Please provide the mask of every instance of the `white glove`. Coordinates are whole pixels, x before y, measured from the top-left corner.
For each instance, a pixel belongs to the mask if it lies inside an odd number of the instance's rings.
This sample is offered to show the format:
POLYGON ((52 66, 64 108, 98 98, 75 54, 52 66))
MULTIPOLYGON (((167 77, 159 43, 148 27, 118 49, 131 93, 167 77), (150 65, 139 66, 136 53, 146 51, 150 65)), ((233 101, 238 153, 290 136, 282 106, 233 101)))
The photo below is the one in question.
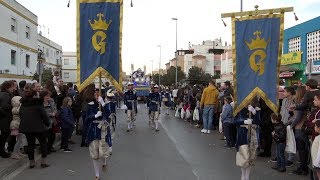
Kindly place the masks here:
POLYGON ((102 97, 100 95, 98 98, 98 102, 103 106, 105 106, 105 103, 102 97))
POLYGON ((249 125, 251 125, 253 120, 251 119, 246 119, 245 121, 244 119, 244 124, 249 125))
POLYGON ((100 111, 99 110, 95 116, 95 118, 101 117, 102 116, 102 112, 100 111))
POLYGON ((249 104, 248 109, 254 116, 256 114, 256 110, 250 105, 249 104))

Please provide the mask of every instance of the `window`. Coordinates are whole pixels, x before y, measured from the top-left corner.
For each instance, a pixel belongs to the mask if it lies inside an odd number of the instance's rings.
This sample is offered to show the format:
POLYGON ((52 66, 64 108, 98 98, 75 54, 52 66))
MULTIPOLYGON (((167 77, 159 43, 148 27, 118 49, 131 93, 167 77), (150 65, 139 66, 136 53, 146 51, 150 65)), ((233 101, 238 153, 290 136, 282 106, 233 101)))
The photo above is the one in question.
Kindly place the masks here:
POLYGON ((15 18, 11 18, 11 31, 16 33, 17 27, 17 23, 15 18))
POLYGON ((296 37, 296 38, 289 39, 289 49, 288 47, 289 52, 293 52, 300 51, 301 49, 301 39, 300 37, 296 37))
POLYGON ((68 79, 69 77, 69 72, 64 72, 64 78, 68 79))
POLYGON ((30 66, 30 55, 26 54, 26 59, 25 64, 28 69, 30 66))
POLYGON ((319 61, 320 59, 320 46, 318 47, 320 40, 320 35, 317 34, 320 34, 320 30, 317 31, 311 32, 307 34, 307 61, 311 61, 311 60, 315 61, 319 61))
POLYGON ((69 59, 64 59, 64 65, 69 65, 69 59))
POLYGON ((47 47, 46 52, 46 57, 49 57, 49 49, 47 47))
POLYGON ((16 51, 15 50, 11 50, 11 64, 14 65, 16 64, 16 51))
POLYGON ((30 27, 26 26, 26 38, 29 39, 30 39, 30 27))

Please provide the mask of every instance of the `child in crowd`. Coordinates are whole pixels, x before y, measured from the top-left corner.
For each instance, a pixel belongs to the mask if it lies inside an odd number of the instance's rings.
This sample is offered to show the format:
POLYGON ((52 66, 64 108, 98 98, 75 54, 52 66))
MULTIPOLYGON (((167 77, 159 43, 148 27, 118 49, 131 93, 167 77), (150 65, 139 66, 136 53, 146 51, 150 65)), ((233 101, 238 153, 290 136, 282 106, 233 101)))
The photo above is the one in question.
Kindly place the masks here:
POLYGON ((318 178, 319 180, 320 176, 320 145, 319 147, 320 141, 320 135, 319 137, 320 131, 320 95, 315 95, 314 100, 314 106, 318 107, 317 108, 315 116, 313 121, 311 121, 315 124, 314 129, 314 130, 317 135, 314 140, 312 144, 311 151, 311 155, 313 171, 313 176, 318 178))
POLYGON ((274 166, 272 166, 272 169, 274 169, 280 172, 285 172, 286 170, 285 148, 286 146, 286 126, 283 124, 281 115, 277 115, 273 113, 272 115, 271 113, 271 120, 274 125, 274 130, 272 133, 273 138, 276 143, 277 160, 277 164, 274 166))
POLYGON ((197 125, 196 123, 195 127, 200 128, 202 120, 202 115, 200 105, 201 95, 196 95, 196 109, 198 109, 199 113, 199 120, 197 120, 197 125))
MULTIPOLYGON (((312 165, 313 169, 314 177, 320 178, 320 145, 319 147, 320 141, 320 136, 318 135, 317 135, 314 140, 312 144, 311 151, 312 165)), ((314 128, 316 133, 319 134, 320 134, 320 121, 318 120, 315 121, 315 126, 314 128)))
POLYGON ((20 120, 20 108, 21 104, 20 101, 21 97, 19 96, 14 96, 11 100, 12 108, 12 112, 13 118, 10 124, 11 134, 11 135, 16 137, 16 141, 11 158, 16 159, 20 159, 24 156, 23 155, 20 151, 21 146, 22 148, 23 138, 23 134, 19 132, 20 120))
POLYGON ((61 111, 62 130, 61 145, 61 149, 65 152, 72 152, 72 151, 68 146, 68 141, 71 136, 74 129, 75 123, 72 110, 71 108, 72 104, 72 100, 70 97, 66 97, 63 99, 63 103, 61 111))
POLYGON ((225 147, 227 148, 230 148, 234 146, 235 141, 233 138, 232 132, 233 130, 233 109, 231 105, 229 104, 232 102, 232 98, 230 97, 226 97, 224 98, 224 102, 223 109, 221 115, 221 120, 223 124, 223 131, 224 135, 226 138, 226 143, 225 147))

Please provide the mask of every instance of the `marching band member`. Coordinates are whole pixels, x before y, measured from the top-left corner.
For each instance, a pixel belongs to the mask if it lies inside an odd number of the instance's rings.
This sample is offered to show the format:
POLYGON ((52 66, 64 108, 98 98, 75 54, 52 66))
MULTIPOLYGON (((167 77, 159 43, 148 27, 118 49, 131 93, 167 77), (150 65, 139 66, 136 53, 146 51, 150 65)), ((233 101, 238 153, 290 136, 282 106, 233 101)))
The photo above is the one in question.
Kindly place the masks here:
POLYGON ((166 87, 165 91, 162 96, 162 99, 164 103, 164 105, 166 109, 166 115, 169 115, 169 109, 171 106, 172 101, 172 97, 168 87, 166 87))
POLYGON ((102 106, 106 106, 101 96, 97 92, 90 97, 87 97, 87 99, 91 99, 91 102, 88 103, 88 108, 86 114, 86 121, 88 124, 88 133, 86 139, 86 143, 90 144, 89 145, 89 151, 90 155, 93 160, 93 162, 95 173, 96 180, 100 179, 100 173, 99 169, 101 165, 100 159, 101 160, 102 159, 103 160, 102 164, 102 168, 105 169, 107 164, 107 158, 109 154, 106 141, 107 141, 107 130, 108 124, 104 119, 108 117, 103 117, 103 113, 99 109, 99 102, 102 106))
POLYGON ((112 89, 109 89, 106 94, 106 98, 104 107, 103 116, 104 120, 107 121, 108 126, 107 127, 106 141, 109 147, 109 152, 111 156, 112 153, 112 137, 113 135, 111 131, 111 124, 113 127, 112 129, 114 133, 115 125, 115 109, 116 105, 112 98, 114 98, 114 94, 112 93, 112 89))
POLYGON ((161 96, 159 92, 158 85, 155 85, 154 88, 153 92, 150 93, 148 99, 148 103, 150 115, 149 116, 152 125, 152 129, 154 129, 154 125, 155 125, 155 129, 157 133, 159 130, 159 123, 158 121, 160 112, 161 102, 161 96))
POLYGON ((128 132, 133 129, 133 122, 135 121, 135 117, 137 112, 137 98, 136 93, 133 89, 133 83, 131 82, 129 82, 127 88, 128 88, 124 95, 124 103, 127 107, 126 113, 127 115, 127 132, 128 132))
POLYGON ((235 119, 235 123, 237 127, 237 140, 236 147, 237 151, 236 160, 236 165, 241 167, 241 173, 242 171, 241 180, 249 180, 250 174, 251 169, 254 164, 253 163, 256 158, 256 156, 258 145, 258 136, 259 132, 258 132, 260 121, 260 110, 262 110, 258 107, 252 107, 255 105, 249 105, 248 107, 243 109, 236 115, 235 119), (252 114, 251 119, 249 114, 252 114))

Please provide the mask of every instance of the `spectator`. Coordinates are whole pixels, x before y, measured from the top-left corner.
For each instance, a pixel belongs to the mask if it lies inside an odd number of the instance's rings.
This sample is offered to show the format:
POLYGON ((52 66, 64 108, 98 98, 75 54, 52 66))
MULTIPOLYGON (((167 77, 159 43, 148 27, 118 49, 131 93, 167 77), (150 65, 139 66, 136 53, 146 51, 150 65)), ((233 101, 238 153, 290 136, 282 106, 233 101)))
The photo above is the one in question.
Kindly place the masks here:
POLYGON ((61 111, 62 129, 61 145, 61 149, 65 152, 72 152, 72 151, 68 146, 68 141, 71 136, 74 129, 74 119, 71 107, 72 105, 72 99, 69 97, 65 97, 63 101, 63 103, 61 111))
POLYGON ((274 131, 272 132, 272 136, 274 140, 276 143, 277 161, 277 163, 274 167, 273 165, 272 168, 280 172, 285 172, 286 170, 285 150, 286 144, 286 127, 281 120, 282 119, 281 115, 277 115, 273 113, 272 115, 271 113, 271 120, 274 125, 274 131))
POLYGON ((40 93, 40 97, 43 102, 44 108, 49 118, 49 124, 47 132, 47 150, 48 154, 49 154, 56 151, 53 147, 53 146, 56 136, 54 129, 54 127, 57 123, 56 118, 55 119, 57 112, 56 106, 52 98, 51 99, 51 95, 50 91, 46 90, 45 90, 40 93))
POLYGON ((235 143, 235 139, 233 139, 233 137, 232 132, 234 128, 233 127, 233 109, 231 105, 229 104, 233 101, 232 100, 230 96, 224 98, 224 104, 221 116, 221 120, 223 124, 223 131, 224 135, 226 138, 226 143, 225 147, 228 148, 234 147, 235 143))
POLYGON ((19 96, 23 97, 24 88, 26 84, 26 82, 27 81, 23 80, 19 82, 19 87, 18 92, 19 96))
POLYGON ((200 105, 203 110, 203 120, 204 128, 200 131, 203 133, 210 133, 211 127, 213 123, 214 112, 214 108, 216 108, 218 103, 218 98, 219 92, 214 85, 215 84, 214 81, 210 81, 208 87, 204 89, 201 99, 200 105))
POLYGON ((35 93, 35 97, 37 98, 41 98, 40 97, 41 86, 40 83, 36 82, 32 84, 32 88, 35 93))
POLYGON ((30 162, 29 167, 34 169, 35 165, 34 155, 35 143, 35 139, 39 140, 41 152, 41 168, 45 168, 50 166, 46 163, 47 152, 47 148, 46 133, 47 129, 50 124, 50 122, 45 110, 44 110, 42 102, 40 98, 35 98, 37 92, 34 89, 34 85, 28 84, 25 87, 24 96, 21 101, 20 114, 21 112, 20 118, 21 116, 20 132, 25 134, 27 139, 28 145, 28 157, 30 162))
POLYGON ((21 152, 20 154, 20 149, 22 146, 23 134, 19 132, 20 122, 20 108, 21 102, 20 104, 21 96, 14 96, 11 101, 12 107, 12 111, 13 119, 10 124, 11 134, 9 134, 15 138, 16 140, 11 158, 16 159, 20 159, 23 157, 24 157, 21 152))
POLYGON ((12 115, 11 111, 12 109, 11 102, 12 94, 15 88, 13 81, 6 81, 1 85, 0 100, 0 132, 1 130, 0 139, 0 156, 4 158, 7 158, 11 156, 6 152, 5 147, 5 145, 6 141, 10 134, 10 123, 12 119, 12 115))

